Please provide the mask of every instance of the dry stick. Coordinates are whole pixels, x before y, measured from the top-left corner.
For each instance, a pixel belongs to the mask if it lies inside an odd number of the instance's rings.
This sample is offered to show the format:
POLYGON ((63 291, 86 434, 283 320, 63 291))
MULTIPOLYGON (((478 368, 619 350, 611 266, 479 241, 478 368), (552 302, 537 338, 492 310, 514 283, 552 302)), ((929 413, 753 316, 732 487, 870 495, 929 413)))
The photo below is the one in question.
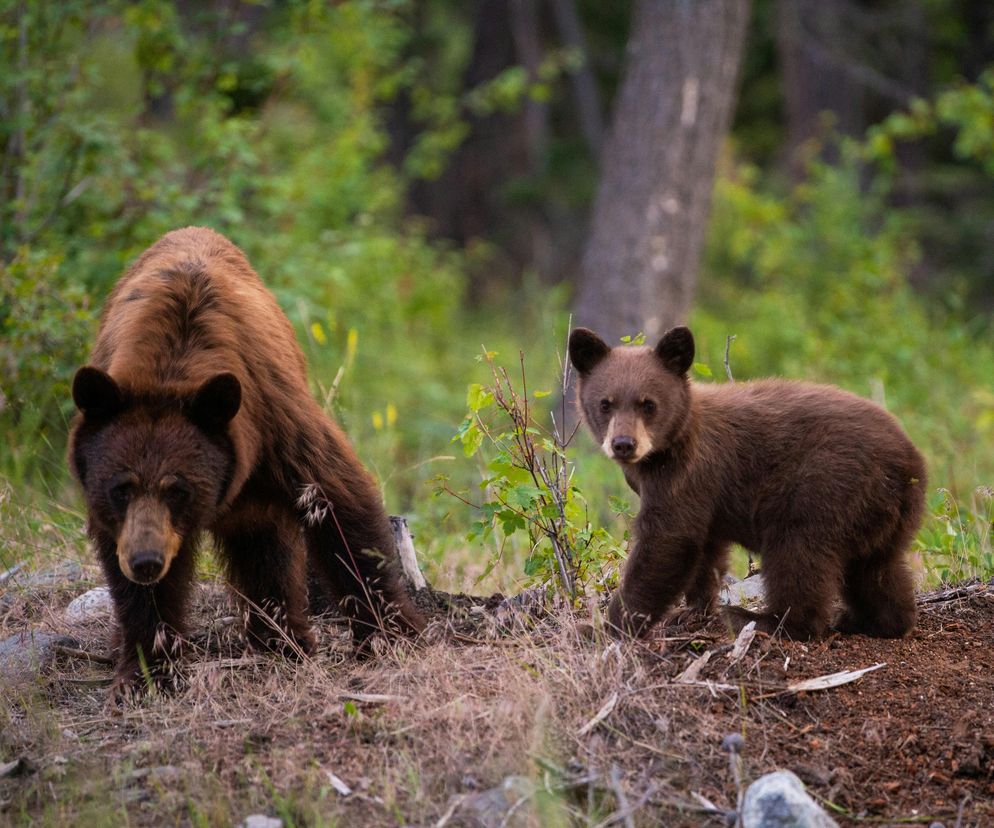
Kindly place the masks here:
POLYGON ((413 538, 405 518, 397 516, 391 516, 390 521, 393 531, 403 573, 415 590, 420 590, 426 588, 427 584, 418 564, 413 538))
POLYGON ((610 775, 610 783, 612 790, 616 796, 619 808, 616 815, 621 816, 619 821, 623 821, 626 828, 635 828, 635 826, 628 801, 620 782, 620 772, 617 764, 612 764, 610 775))
POLYGON ((727 335, 726 340, 724 358, 724 365, 729 382, 735 383, 731 370, 729 358, 730 356, 730 348, 732 343, 738 337, 735 335, 727 335))

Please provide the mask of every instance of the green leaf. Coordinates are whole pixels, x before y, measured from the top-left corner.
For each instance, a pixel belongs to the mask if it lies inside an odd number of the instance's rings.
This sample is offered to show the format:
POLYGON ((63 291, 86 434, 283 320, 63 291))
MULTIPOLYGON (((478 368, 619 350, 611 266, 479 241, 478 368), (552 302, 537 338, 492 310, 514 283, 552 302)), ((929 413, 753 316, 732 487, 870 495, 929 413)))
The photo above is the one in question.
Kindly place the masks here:
POLYGON ((694 362, 692 367, 693 367, 694 372, 700 376, 709 378, 714 375, 708 365, 704 363, 694 362))
POLYGON ((475 383, 468 386, 467 395, 467 405, 472 413, 476 413, 489 406, 494 402, 494 395, 480 384, 475 383))
POLYGON ((533 504, 542 499, 544 494, 542 490, 532 485, 522 484, 509 489, 505 497, 509 503, 517 506, 524 510, 531 508, 533 504))
POLYGON ((483 443, 484 433, 473 423, 459 436, 462 444, 464 454, 467 458, 475 455, 483 443))

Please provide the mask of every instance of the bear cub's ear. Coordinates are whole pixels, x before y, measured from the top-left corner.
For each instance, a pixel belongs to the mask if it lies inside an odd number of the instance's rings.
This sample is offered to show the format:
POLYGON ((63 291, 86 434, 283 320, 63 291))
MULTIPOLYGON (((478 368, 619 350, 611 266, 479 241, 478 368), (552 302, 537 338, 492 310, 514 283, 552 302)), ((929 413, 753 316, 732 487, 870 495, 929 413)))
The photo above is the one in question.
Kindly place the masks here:
POLYGON ((101 369, 85 365, 76 372, 72 387, 72 396, 77 407, 86 417, 111 418, 124 408, 124 396, 120 388, 112 377, 101 369))
POLYGON ((610 352, 610 348, 596 333, 583 327, 573 330, 569 337, 568 348, 570 360, 575 368, 582 374, 587 374, 610 352))
POLYGON ((234 374, 226 372, 217 375, 204 383, 195 395, 189 410, 189 417, 198 426, 208 432, 215 432, 225 427, 237 413, 241 404, 241 384, 234 374))
POLYGON ((687 373, 693 363, 695 349, 693 337, 691 331, 686 327, 680 326, 666 332, 655 348, 655 353, 663 362, 667 369, 681 376, 687 373))

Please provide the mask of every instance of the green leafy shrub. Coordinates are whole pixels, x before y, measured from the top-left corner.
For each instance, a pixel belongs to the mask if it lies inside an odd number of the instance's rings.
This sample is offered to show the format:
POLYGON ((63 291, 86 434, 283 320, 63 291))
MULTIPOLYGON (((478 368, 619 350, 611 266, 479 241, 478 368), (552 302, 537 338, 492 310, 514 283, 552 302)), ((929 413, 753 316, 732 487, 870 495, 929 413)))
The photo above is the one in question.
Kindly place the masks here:
MULTIPOLYGON (((540 400, 550 397, 550 391, 529 391, 523 353, 520 359, 520 376, 514 381, 506 368, 495 363, 495 352, 485 351, 483 356, 491 371, 490 382, 468 386, 467 414, 454 439, 461 444, 466 457, 480 457, 482 477, 478 487, 485 495, 479 504, 449 488, 447 479, 440 480, 441 489, 470 504, 479 514, 466 538, 470 542, 495 543, 486 575, 503 557, 506 543, 520 537, 525 543, 523 570, 527 582, 558 590, 572 605, 589 592, 603 592, 616 582, 618 561, 624 556, 624 547, 607 530, 592 523, 586 499, 573 481, 573 466, 567 452, 569 437, 564 436, 565 409, 552 418, 552 428, 540 426, 535 409, 546 414, 540 400)), ((569 382, 569 364, 565 365, 562 389, 564 395, 569 382)), ((627 511, 626 504, 616 503, 618 511, 627 511)))
POLYGON ((8 263, 0 262, 0 428, 4 437, 0 442, 0 465, 15 482, 22 483, 37 475, 51 480, 62 475, 61 455, 38 451, 40 447, 61 447, 72 408, 70 385, 75 369, 83 363, 94 322, 89 297, 83 287, 69 278, 56 257, 32 255, 24 250, 8 263))

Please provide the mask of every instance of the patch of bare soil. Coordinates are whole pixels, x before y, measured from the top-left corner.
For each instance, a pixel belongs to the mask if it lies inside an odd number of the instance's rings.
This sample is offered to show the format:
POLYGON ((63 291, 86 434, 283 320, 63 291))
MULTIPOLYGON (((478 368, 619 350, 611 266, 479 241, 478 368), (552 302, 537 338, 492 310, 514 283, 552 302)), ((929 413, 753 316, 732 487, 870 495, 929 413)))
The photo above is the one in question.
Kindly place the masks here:
POLYGON ((579 616, 559 610, 540 618, 511 610, 499 599, 421 596, 436 620, 418 646, 382 647, 375 661, 356 663, 343 628, 329 618, 318 618, 319 654, 298 664, 243 649, 221 588, 205 584, 198 596, 196 635, 177 668, 184 681, 178 693, 119 710, 105 708, 110 667, 83 654, 104 654, 110 631, 105 620, 69 628, 60 611, 71 595, 57 594, 45 607, 17 601, 0 616, 0 638, 31 628, 71 635, 78 640, 44 675, 6 681, 0 736, 0 822, 30 824, 228 825, 257 812, 279 817, 288 825, 378 825, 727 824, 745 784, 768 770, 793 769, 842 825, 942 821, 947 827, 994 825, 994 586, 980 585, 922 596, 919 624, 911 637, 894 642, 846 635, 808 643, 756 636, 744 650, 716 619, 702 626, 665 627, 649 642, 618 644, 600 631, 598 611, 579 616), (885 665, 830 690, 798 690, 796 682, 881 664, 885 665), (733 732, 745 737, 739 758, 723 751, 721 742, 733 732))

